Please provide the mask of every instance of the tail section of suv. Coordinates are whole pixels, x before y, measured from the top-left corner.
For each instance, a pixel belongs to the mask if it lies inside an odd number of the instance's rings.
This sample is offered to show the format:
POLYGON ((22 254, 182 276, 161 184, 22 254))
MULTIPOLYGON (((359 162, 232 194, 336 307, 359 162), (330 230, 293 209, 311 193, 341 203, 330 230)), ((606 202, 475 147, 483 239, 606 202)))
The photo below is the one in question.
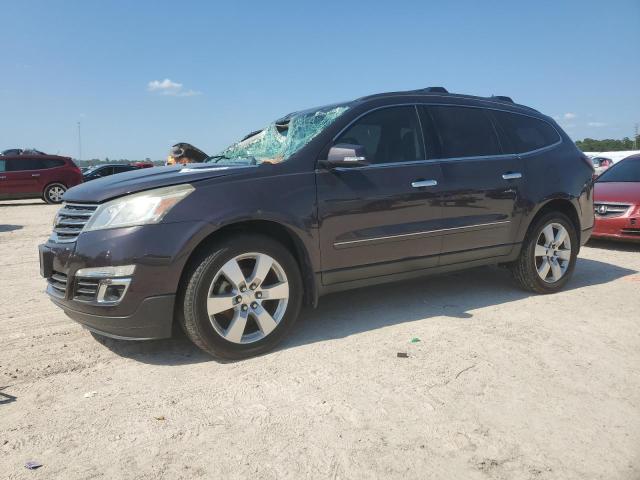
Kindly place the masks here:
POLYGON ((129 172, 83 184, 67 192, 50 240, 40 247, 41 268, 50 298, 72 318, 98 334, 129 339, 167 338, 178 321, 194 344, 215 356, 237 359, 271 350, 293 326, 302 304, 315 304, 325 293, 482 265, 501 264, 509 266, 518 285, 535 293, 554 293, 564 287, 571 277, 580 246, 588 240, 593 227, 592 165, 551 118, 503 97, 479 97, 451 94, 441 87, 368 96, 350 102, 295 112, 251 133, 202 164, 159 167, 147 172, 129 172))
POLYGON ((29 155, 24 153, 20 155, 0 155, 0 199, 18 199, 41 198, 48 203, 56 204, 61 203, 63 194, 70 188, 82 183, 82 175, 79 169, 70 158, 51 155, 29 155))

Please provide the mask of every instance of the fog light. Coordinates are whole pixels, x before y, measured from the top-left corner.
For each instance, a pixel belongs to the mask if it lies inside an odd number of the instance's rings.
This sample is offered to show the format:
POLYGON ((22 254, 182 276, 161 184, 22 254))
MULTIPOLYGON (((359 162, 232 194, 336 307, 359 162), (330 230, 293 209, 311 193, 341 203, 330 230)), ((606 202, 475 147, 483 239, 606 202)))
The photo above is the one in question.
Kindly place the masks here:
POLYGON ((100 280, 96 297, 96 301, 101 304, 115 304, 120 303, 127 291, 131 282, 131 278, 118 278, 116 279, 106 279, 100 280))
MULTIPOLYGON (((122 266, 109 266, 79 269, 75 272, 75 276, 78 280, 78 285, 83 286, 82 279, 91 279, 98 280, 97 285, 97 290, 94 297, 88 301, 103 305, 115 305, 120 303, 124 297, 131 283, 136 267, 135 265, 126 265, 122 266)), ((84 282, 92 284, 88 280, 84 282)))

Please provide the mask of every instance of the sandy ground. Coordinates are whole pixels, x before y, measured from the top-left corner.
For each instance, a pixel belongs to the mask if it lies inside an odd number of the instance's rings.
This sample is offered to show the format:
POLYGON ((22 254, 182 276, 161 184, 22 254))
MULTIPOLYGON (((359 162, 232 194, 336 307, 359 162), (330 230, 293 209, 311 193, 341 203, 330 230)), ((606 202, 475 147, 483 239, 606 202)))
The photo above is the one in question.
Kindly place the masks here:
POLYGON ((52 305, 43 292, 44 280, 39 279, 36 246, 47 238, 56 207, 26 201, 0 203, 0 477, 12 479, 165 478, 262 478, 640 479, 640 246, 594 242, 581 251, 575 274, 566 291, 552 296, 533 296, 515 289, 506 270, 487 268, 333 295, 322 299, 319 309, 305 311, 292 335, 279 350, 259 358, 224 364, 211 360, 182 338, 142 343, 99 342, 52 305), (23 466, 30 459, 45 465, 33 472, 23 466), (410 358, 397 358, 397 352, 408 352, 410 358))

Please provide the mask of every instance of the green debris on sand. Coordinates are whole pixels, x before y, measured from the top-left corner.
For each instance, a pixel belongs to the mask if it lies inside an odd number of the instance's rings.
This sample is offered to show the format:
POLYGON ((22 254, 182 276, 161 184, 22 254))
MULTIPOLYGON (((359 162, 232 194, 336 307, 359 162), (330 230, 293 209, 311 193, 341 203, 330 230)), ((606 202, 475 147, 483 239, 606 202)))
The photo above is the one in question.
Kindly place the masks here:
POLYGON ((413 337, 410 341, 410 343, 416 343, 421 342, 421 339, 417 337, 413 337))

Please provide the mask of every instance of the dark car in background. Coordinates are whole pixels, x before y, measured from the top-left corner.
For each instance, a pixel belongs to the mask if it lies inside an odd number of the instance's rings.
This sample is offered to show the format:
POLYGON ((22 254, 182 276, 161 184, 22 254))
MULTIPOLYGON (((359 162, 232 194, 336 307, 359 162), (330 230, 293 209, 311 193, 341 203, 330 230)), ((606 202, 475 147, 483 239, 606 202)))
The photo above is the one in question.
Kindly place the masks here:
POLYGON ((595 183, 594 196, 595 223, 593 234, 593 238, 602 238, 615 240, 640 241, 640 155, 633 155, 622 160, 611 167, 600 176, 595 183))
POLYGON ((61 203, 63 194, 70 188, 81 183, 83 179, 80 169, 75 165, 71 158, 39 153, 33 154, 22 152, 18 154, 0 155, 0 199, 18 199, 41 198, 48 203, 61 203))
POLYGON ((101 165, 90 168, 83 172, 83 177, 85 182, 112 175, 125 172, 139 169, 140 167, 134 165, 124 164, 109 164, 105 165, 101 165))
POLYGON ((39 247, 41 269, 51 299, 72 318, 97 334, 126 339, 168 338, 176 321, 196 345, 218 358, 244 358, 273 348, 292 327, 303 304, 315 305, 320 296, 332 292, 403 279, 485 265, 507 265, 520 287, 536 293, 554 293, 563 288, 573 273, 579 248, 589 239, 593 225, 592 165, 553 119, 506 97, 476 97, 449 93, 442 87, 372 95, 349 102, 292 113, 251 134, 201 164, 180 165, 128 172, 83 184, 67 192, 48 241, 39 247))

